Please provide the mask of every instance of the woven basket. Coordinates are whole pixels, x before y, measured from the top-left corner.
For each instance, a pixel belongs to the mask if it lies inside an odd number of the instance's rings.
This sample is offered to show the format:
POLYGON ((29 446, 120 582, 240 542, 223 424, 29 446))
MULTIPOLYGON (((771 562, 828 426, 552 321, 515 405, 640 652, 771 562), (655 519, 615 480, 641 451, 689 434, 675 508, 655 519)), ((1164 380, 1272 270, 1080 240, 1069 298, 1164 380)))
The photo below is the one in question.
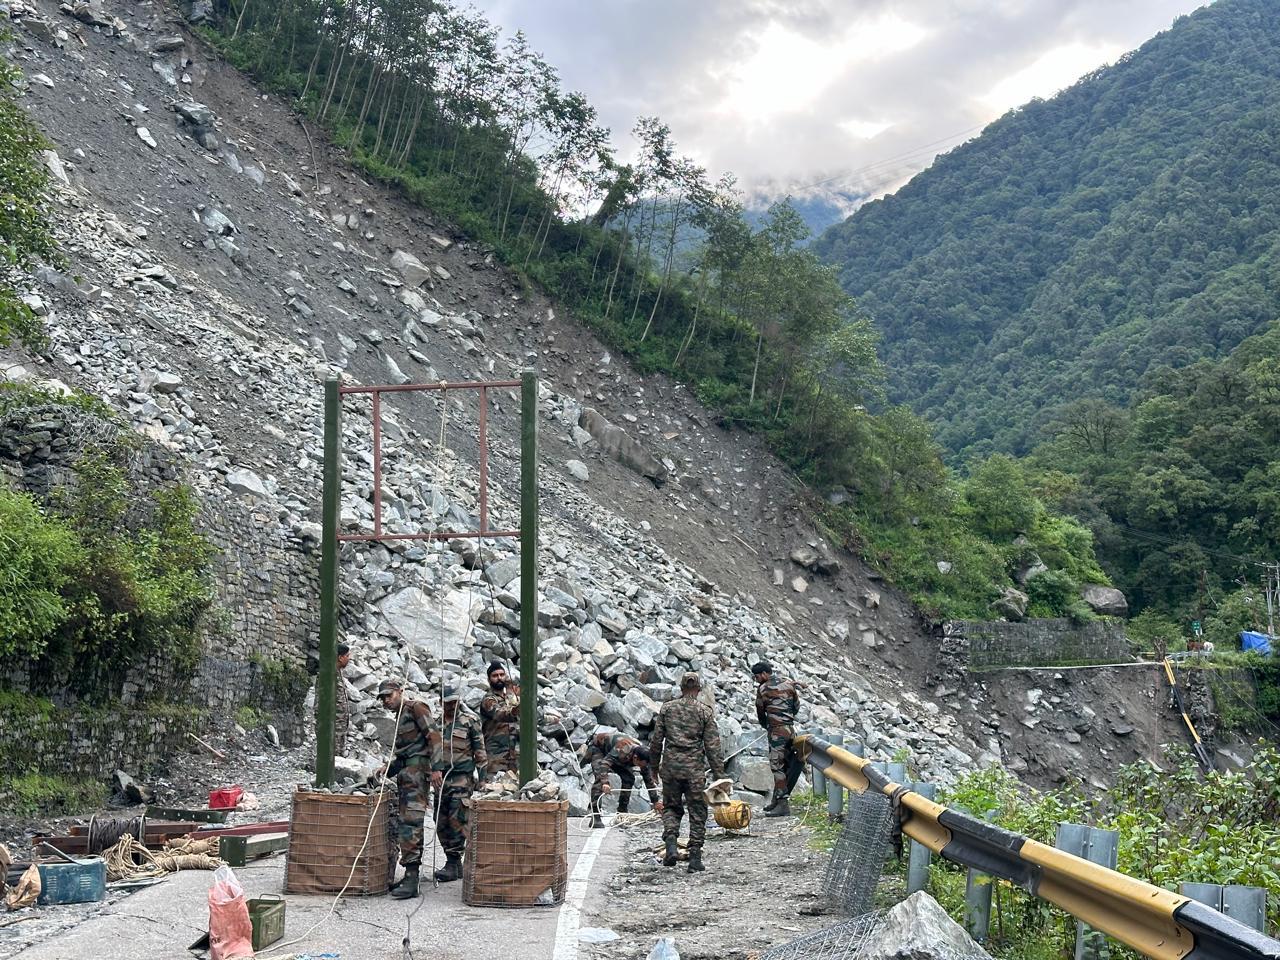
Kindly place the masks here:
POLYGON ((743 830, 747 828, 751 819, 751 808, 749 804, 740 800, 731 800, 725 803, 718 804, 713 807, 713 812, 716 823, 721 827, 728 830, 743 830))

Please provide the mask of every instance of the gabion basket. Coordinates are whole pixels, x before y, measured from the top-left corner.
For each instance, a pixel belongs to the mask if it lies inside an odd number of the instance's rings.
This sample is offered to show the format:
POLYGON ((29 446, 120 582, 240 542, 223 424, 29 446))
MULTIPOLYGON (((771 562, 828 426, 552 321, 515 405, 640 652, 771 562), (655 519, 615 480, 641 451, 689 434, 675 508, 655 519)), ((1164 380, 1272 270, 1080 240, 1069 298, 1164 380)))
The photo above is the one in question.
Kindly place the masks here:
POLYGON ((469 835, 464 862, 463 903, 483 907, 524 907, 561 904, 564 898, 568 880, 567 838, 569 805, 567 801, 548 802, 487 800, 473 800, 470 808, 469 835))

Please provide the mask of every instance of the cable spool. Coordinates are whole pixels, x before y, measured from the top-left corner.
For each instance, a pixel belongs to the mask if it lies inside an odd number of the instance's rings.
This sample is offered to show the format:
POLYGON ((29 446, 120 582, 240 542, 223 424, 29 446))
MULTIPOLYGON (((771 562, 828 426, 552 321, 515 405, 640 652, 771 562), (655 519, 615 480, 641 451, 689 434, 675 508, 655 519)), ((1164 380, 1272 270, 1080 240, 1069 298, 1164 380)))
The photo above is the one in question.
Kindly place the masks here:
POLYGON ((145 847, 145 816, 123 819, 93 816, 90 820, 87 832, 87 852, 91 855, 98 855, 111 848, 124 836, 131 836, 145 847))

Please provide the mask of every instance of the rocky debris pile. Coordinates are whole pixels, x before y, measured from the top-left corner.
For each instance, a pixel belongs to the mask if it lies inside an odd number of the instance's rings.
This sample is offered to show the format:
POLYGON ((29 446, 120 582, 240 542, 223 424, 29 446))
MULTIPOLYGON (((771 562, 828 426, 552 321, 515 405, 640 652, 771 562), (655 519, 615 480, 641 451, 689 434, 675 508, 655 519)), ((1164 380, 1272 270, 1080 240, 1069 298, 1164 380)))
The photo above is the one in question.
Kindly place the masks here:
POLYGON ((522 787, 515 772, 505 771, 487 781, 482 789, 473 794, 473 799, 508 801, 555 802, 569 799, 568 790, 552 778, 545 776, 533 779, 522 787))
POLYGON ((885 913, 876 926, 873 936, 852 955, 857 960, 989 960, 990 955, 965 932, 931 896, 921 890, 897 904, 885 913))

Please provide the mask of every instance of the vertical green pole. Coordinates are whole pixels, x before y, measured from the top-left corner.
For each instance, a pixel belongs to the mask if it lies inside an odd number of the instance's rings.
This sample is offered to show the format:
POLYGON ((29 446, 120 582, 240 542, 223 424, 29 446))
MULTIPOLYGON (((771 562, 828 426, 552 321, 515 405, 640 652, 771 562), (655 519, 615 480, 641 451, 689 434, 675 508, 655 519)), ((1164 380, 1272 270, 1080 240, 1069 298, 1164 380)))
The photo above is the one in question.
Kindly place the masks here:
POLYGON ((538 380, 533 370, 524 370, 522 375, 521 519, 520 523, 521 591, 520 683, 521 691, 519 738, 519 774, 521 785, 537 777, 537 721, 538 671, 537 654, 538 604, 537 559, 538 531, 537 448, 538 380))
POLYGON ((333 782, 334 764, 334 737, 336 678, 337 587, 338 583, 337 543, 341 477, 340 454, 340 400, 337 379, 328 379, 325 385, 324 418, 324 445, 320 590, 320 629, 319 644, 320 660, 316 691, 316 750, 315 781, 318 786, 327 786, 333 782))

